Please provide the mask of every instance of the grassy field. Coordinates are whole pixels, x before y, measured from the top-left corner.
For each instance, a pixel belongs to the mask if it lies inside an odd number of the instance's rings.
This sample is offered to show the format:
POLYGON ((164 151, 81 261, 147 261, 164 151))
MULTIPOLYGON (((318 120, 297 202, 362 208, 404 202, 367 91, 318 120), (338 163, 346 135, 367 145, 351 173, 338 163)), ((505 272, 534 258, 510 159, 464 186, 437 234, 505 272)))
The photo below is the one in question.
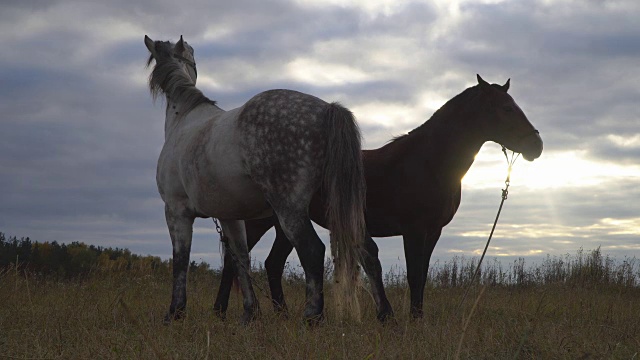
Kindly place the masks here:
MULTIPOLYGON (((475 287, 461 311, 457 309, 465 287, 451 285, 452 279, 463 284, 466 268, 472 268, 473 263, 458 259, 433 270, 426 291, 425 318, 416 322, 408 317, 409 293, 402 274, 387 274, 388 294, 396 313, 396 322, 382 326, 376 321, 374 303, 363 286, 358 292, 363 306, 362 323, 341 322, 333 317, 331 297, 327 294, 327 318, 321 326, 309 329, 300 321, 304 302, 304 285, 297 274, 289 276, 285 289, 291 311, 289 318, 282 318, 273 313, 268 298, 259 288, 267 288, 263 271, 255 272, 262 309, 261 317, 249 327, 240 326, 241 300, 240 294, 232 294, 227 321, 222 321, 213 315, 212 306, 219 279, 213 271, 204 271, 190 274, 188 316, 183 320, 164 327, 162 320, 170 299, 170 276, 166 273, 96 272, 82 279, 60 281, 8 270, 0 274, 0 358, 15 359, 372 359, 636 359, 640 358, 640 289, 636 283, 620 283, 616 279, 622 265, 606 262, 600 257, 600 273, 587 267, 582 275, 563 262, 555 267, 545 265, 522 272, 519 277, 529 277, 530 282, 517 284, 519 266, 494 272, 501 282, 493 282, 490 269, 483 271, 482 285, 475 287), (561 281, 534 281, 536 277, 550 278, 562 268, 567 278, 561 281), (606 272, 611 273, 611 281, 603 281, 606 272), (452 265, 458 275, 452 276, 452 265)), ((632 263, 630 276, 637 276, 637 264, 632 263)))

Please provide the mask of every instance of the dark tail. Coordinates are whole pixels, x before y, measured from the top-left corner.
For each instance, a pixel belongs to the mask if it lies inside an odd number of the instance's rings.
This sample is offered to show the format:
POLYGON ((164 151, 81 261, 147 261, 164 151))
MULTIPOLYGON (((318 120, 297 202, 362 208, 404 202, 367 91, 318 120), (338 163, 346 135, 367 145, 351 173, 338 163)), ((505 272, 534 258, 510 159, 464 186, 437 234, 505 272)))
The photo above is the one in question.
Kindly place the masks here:
POLYGON ((331 103, 327 109, 326 116, 328 123, 328 143, 323 186, 324 197, 327 201, 327 218, 328 226, 331 232, 331 251, 334 261, 334 274, 336 285, 336 300, 340 314, 347 310, 359 320, 360 316, 359 304, 355 291, 359 273, 358 262, 360 251, 364 244, 365 228, 364 210, 366 194, 366 186, 364 177, 361 146, 361 139, 358 126, 352 113, 338 103, 331 103))

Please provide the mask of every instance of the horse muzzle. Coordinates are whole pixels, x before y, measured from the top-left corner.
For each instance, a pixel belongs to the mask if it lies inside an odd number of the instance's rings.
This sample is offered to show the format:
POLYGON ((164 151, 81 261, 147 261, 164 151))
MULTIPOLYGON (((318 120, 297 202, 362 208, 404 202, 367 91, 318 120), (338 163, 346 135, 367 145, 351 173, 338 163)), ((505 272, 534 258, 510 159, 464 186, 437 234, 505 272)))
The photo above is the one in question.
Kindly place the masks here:
POLYGON ((537 130, 535 132, 529 135, 522 139, 523 145, 523 149, 522 154, 524 159, 528 161, 532 161, 540 157, 543 150, 543 142, 537 130))

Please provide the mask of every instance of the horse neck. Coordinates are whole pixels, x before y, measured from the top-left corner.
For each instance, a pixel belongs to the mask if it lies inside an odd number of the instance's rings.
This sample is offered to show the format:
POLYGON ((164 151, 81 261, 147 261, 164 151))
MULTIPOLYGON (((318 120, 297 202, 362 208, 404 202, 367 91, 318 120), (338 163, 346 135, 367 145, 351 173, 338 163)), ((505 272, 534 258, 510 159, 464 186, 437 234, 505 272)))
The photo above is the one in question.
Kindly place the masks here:
POLYGON ((171 97, 167 95, 166 98, 166 103, 165 130, 165 140, 171 132, 175 128, 179 121, 181 110, 184 111, 183 106, 180 106, 180 104, 174 101, 172 101, 171 97))
MULTIPOLYGON (((166 97, 166 101, 165 132, 165 141, 171 132, 178 127, 179 124, 184 121, 188 114, 192 111, 196 109, 191 105, 180 102, 174 101, 171 97, 167 95, 166 97)), ((210 106, 212 112, 223 111, 213 102, 208 103, 203 103, 197 106, 210 106)))
POLYGON ((208 98, 196 87, 194 82, 177 63, 170 61, 162 61, 156 63, 151 76, 149 84, 152 95, 155 97, 160 94, 164 94, 166 98, 165 137, 193 110, 202 105, 209 105, 218 110, 216 102, 208 98))
POLYGON ((412 138, 413 149, 412 153, 422 157, 421 161, 428 170, 432 171, 445 181, 459 183, 472 165, 476 155, 486 140, 477 129, 472 128, 467 125, 477 123, 468 117, 474 116, 462 110, 441 112, 440 109, 433 117, 407 136, 412 138))

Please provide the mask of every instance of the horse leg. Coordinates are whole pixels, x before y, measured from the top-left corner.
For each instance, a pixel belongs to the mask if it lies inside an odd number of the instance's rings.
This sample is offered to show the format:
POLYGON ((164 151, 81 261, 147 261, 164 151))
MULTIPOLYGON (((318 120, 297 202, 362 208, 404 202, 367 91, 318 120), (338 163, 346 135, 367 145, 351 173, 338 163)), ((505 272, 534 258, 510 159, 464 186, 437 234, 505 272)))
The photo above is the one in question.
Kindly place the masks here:
POLYGON ((422 318, 424 314, 423 309, 424 289, 426 282, 430 258, 441 233, 441 228, 428 235, 421 231, 408 235, 404 234, 404 247, 407 266, 407 278, 410 289, 411 303, 410 312, 413 318, 422 318))
POLYGON ((276 236, 271 250, 265 262, 265 267, 267 274, 274 308, 275 312, 281 314, 286 317, 288 312, 287 305, 285 301, 282 285, 282 278, 286 261, 293 248, 293 246, 283 231, 281 227, 277 222, 277 219, 275 219, 276 236))
POLYGON ((220 318, 224 320, 226 317, 226 313, 231 290, 233 285, 233 281, 237 274, 234 262, 230 252, 226 248, 227 244, 223 244, 225 248, 220 285, 213 308, 215 314, 220 318))
POLYGON ((164 324, 170 324, 172 320, 177 320, 183 317, 186 309, 187 298, 186 294, 187 276, 192 238, 192 230, 195 217, 191 216, 184 208, 175 208, 165 204, 165 216, 172 243, 173 251, 173 276, 172 299, 169 311, 164 318, 164 324))
POLYGON ((424 256, 423 269, 422 273, 425 275, 422 281, 422 293, 424 296, 424 290, 426 283, 429 268, 430 260, 431 256, 440 237, 441 236, 442 228, 434 229, 430 230, 427 236, 423 247, 424 251, 423 256, 424 256))
POLYGON ((378 257, 378 247, 369 234, 367 234, 365 238, 365 242, 363 251, 361 251, 361 263, 365 272, 367 275, 371 284, 372 293, 377 307, 377 317, 379 321, 384 322, 393 318, 393 310, 387 298, 384 288, 382 278, 382 271, 381 264, 378 257))
POLYGON ((245 325, 254 320, 259 312, 259 304, 256 297, 251 283, 250 272, 250 261, 246 239, 245 226, 244 221, 238 220, 221 220, 221 224, 223 232, 227 238, 226 252, 233 258, 238 275, 238 279, 243 296, 243 303, 244 313, 242 317, 242 323, 245 325))
MULTIPOLYGON (((228 251, 225 251, 224 261, 223 266, 220 285, 214 306, 214 313, 222 319, 224 319, 228 305, 231 290, 233 285, 233 281, 237 274, 233 259, 231 255, 228 251)), ((273 222, 276 221, 274 216, 273 220, 270 218, 245 221, 245 224, 248 250, 250 251, 265 233, 273 226, 273 222)))
POLYGON ((293 244, 298 254, 302 266, 305 273, 306 285, 306 305, 304 313, 304 317, 308 324, 313 325, 319 322, 323 317, 324 298, 323 293, 324 262, 325 246, 315 231, 310 220, 305 211, 299 211, 297 212, 278 212, 278 218, 283 232, 293 244))
POLYGON ((403 237, 404 248, 407 267, 407 279, 410 290, 410 313, 413 318, 423 318, 423 294, 426 275, 424 271, 424 263, 426 260, 424 256, 424 243, 426 239, 424 232, 418 232, 415 234, 405 234, 403 237))

